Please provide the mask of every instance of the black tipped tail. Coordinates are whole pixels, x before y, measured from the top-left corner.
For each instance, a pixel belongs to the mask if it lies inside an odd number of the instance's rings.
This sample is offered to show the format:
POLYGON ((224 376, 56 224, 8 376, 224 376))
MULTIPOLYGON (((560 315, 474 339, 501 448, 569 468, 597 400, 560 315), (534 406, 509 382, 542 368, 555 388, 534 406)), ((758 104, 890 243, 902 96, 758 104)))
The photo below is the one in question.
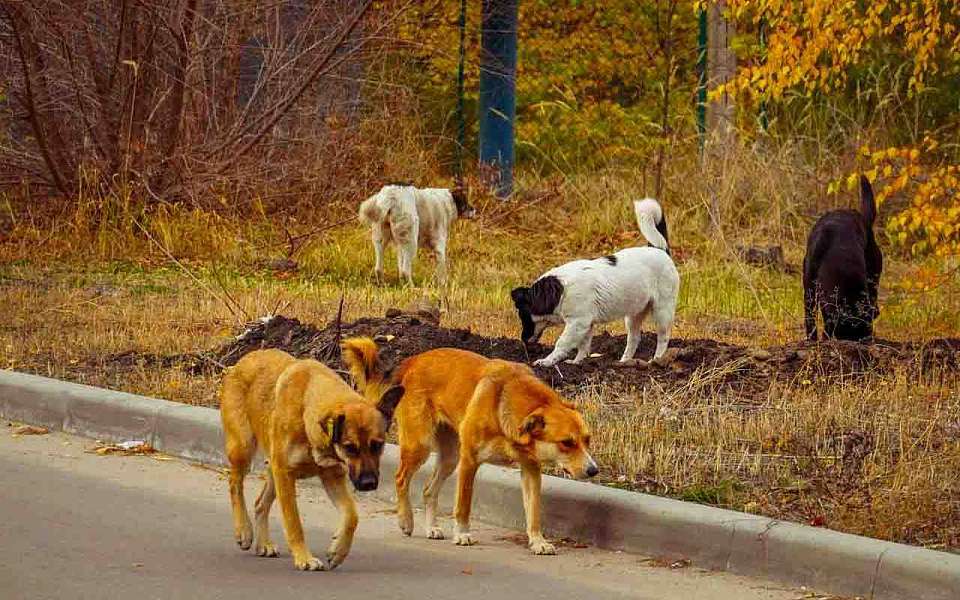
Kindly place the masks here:
POLYGON ((876 216, 876 205, 872 186, 869 180, 865 175, 860 175, 860 190, 861 212, 866 222, 868 228, 873 226, 876 216))

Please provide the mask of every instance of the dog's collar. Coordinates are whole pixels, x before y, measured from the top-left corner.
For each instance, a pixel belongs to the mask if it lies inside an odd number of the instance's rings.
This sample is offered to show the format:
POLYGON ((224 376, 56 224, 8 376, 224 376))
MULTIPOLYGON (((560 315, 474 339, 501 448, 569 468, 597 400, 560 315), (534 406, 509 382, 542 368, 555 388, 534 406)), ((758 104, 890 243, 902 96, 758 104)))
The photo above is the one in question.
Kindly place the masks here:
POLYGON ((311 453, 315 463, 320 467, 327 468, 343 464, 343 462, 333 449, 333 437, 335 425, 335 421, 332 417, 324 421, 324 425, 320 432, 320 443, 311 447, 311 453))
POLYGON ((333 444, 333 440, 335 424, 335 421, 332 417, 327 419, 321 432, 321 443, 317 447, 324 449, 330 448, 333 444))

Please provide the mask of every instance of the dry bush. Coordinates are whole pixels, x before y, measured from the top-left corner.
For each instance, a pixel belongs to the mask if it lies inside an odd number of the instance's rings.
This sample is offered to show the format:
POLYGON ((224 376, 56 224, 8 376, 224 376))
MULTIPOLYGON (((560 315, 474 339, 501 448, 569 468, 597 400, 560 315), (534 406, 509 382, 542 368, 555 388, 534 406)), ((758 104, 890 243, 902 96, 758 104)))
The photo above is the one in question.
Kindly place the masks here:
POLYGON ((217 207, 256 197, 262 204, 314 204, 332 194, 352 174, 371 176, 360 167, 371 157, 349 151, 360 134, 364 65, 383 50, 382 34, 405 4, 388 2, 371 11, 372 1, 354 3, 343 0, 267 2, 199 2, 195 0, 158 2, 86 0, 78 3, 8 1, 1 4, 0 50, 6 70, 6 99, 1 109, 5 135, 0 145, 0 157, 12 175, 4 183, 27 183, 41 190, 48 188, 66 200, 79 195, 136 204, 188 200, 198 206, 217 207))

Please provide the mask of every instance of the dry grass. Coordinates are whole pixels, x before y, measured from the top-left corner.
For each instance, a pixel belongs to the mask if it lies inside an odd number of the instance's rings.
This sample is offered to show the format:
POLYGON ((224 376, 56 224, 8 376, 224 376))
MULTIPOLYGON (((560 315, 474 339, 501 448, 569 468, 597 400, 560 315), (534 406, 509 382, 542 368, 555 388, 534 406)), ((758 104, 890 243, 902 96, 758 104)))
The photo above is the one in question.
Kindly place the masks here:
MULTIPOLYGON (((274 272, 265 263, 287 253, 284 229, 254 207, 228 217, 176 207, 148 211, 82 212, 50 220, 9 205, 8 234, 0 244, 0 305, 7 309, 0 331, 0 366, 202 405, 214 405, 215 380, 135 360, 138 354, 168 355, 216 347, 230 338, 244 321, 275 311, 317 324, 330 320, 342 293, 348 319, 381 314, 388 307, 412 305, 425 297, 441 305, 444 323, 491 335, 516 335, 518 326, 509 301, 509 288, 572 256, 600 255, 637 239, 629 203, 643 183, 632 175, 610 174, 552 181, 521 180, 518 200, 506 205, 480 198, 482 218, 458 225, 451 241, 452 279, 446 287, 373 287, 369 279, 372 257, 366 232, 353 223, 325 230, 296 251, 299 270, 291 274, 274 272)), ((900 373, 828 382, 801 380, 771 384, 764 397, 746 399, 714 391, 711 372, 696 372, 683 389, 661 389, 653 378, 644 389, 612 390, 599 385, 574 395, 596 430, 596 446, 610 483, 885 538, 938 547, 960 548, 960 380, 956 373, 900 373)), ((756 346, 778 345, 800 337, 801 299, 799 276, 745 265, 733 253, 737 243, 783 243, 788 263, 799 265, 809 217, 822 209, 815 181, 796 159, 775 155, 749 160, 719 188, 722 232, 707 235, 708 184, 691 185, 685 164, 669 174, 666 201, 683 279, 675 336, 714 339, 756 346)), ((960 336, 960 284, 948 278, 921 294, 903 285, 948 270, 952 265, 907 259, 888 248, 878 336, 900 340, 960 336)), ((349 216, 352 206, 335 206, 285 225, 294 236, 349 216)), ((415 273, 418 281, 428 280, 433 261, 421 256, 415 273)), ((853 205, 853 198, 837 198, 829 203, 853 205)))

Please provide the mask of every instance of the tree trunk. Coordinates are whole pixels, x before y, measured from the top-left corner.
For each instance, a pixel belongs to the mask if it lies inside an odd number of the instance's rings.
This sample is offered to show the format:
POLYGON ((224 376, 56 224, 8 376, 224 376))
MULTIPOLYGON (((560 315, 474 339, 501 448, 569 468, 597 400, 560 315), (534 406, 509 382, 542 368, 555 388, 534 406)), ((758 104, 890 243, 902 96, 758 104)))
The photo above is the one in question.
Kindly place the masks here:
MULTIPOLYGON (((709 189, 710 222, 713 228, 719 230, 721 226, 721 214, 720 197, 717 192, 719 180, 723 175, 727 163, 736 145, 735 116, 735 105, 729 94, 724 93, 709 102, 706 108, 706 131, 703 158, 709 189)), ((736 56, 730 44, 735 34, 734 25, 723 16, 727 6, 727 0, 717 0, 710 3, 707 16, 708 23, 707 70, 707 90, 711 91, 731 81, 736 75, 736 56)))
MULTIPOLYGON (((727 6, 726 0, 719 0, 711 3, 708 14, 708 75, 707 82, 708 90, 712 90, 731 81, 736 75, 736 56, 730 44, 735 34, 734 25, 726 19, 723 14, 727 6)), ((707 124, 708 140, 725 147, 735 141, 735 106, 730 95, 725 93, 709 102, 707 109, 707 124)))

